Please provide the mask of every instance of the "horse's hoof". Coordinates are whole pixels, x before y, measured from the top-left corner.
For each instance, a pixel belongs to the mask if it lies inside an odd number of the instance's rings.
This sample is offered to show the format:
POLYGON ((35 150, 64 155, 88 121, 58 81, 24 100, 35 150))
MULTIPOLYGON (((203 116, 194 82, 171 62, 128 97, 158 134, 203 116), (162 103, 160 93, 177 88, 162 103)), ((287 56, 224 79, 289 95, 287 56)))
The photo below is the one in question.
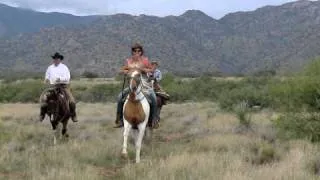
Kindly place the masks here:
POLYGON ((65 134, 64 136, 65 138, 69 138, 69 134, 65 134))
POLYGON ((77 117, 74 117, 70 119, 74 122, 78 122, 78 121, 77 117))
POLYGON ((153 129, 158 129, 160 126, 160 122, 156 123, 155 123, 152 128, 153 129))
POLYGON ((39 121, 42 122, 44 120, 45 116, 40 115, 39 117, 39 121))

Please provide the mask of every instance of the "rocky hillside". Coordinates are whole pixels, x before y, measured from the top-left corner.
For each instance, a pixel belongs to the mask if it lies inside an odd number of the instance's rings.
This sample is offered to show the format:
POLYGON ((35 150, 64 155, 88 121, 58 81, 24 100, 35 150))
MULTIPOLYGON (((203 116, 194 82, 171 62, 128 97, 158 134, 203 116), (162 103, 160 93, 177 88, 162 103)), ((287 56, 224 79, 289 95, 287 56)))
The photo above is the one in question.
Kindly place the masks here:
POLYGON ((37 33, 20 35, 10 39, 0 41, 0 63, 2 71, 8 69, 16 71, 44 71, 50 60, 49 55, 58 50, 66 56, 65 63, 69 65, 74 73, 81 73, 85 71, 91 71, 106 75, 114 75, 117 69, 129 54, 129 47, 134 42, 140 42, 145 46, 147 54, 152 60, 160 60, 162 70, 183 74, 195 74, 221 72, 227 74, 246 74, 266 70, 276 70, 280 72, 296 71, 303 65, 312 58, 320 55, 320 32, 319 28, 320 20, 320 1, 298 1, 278 6, 266 6, 250 12, 243 12, 231 13, 218 20, 210 17, 200 11, 190 10, 179 16, 158 17, 141 15, 135 16, 120 14, 100 17, 89 25, 80 25, 71 27, 63 26, 46 28, 37 33))

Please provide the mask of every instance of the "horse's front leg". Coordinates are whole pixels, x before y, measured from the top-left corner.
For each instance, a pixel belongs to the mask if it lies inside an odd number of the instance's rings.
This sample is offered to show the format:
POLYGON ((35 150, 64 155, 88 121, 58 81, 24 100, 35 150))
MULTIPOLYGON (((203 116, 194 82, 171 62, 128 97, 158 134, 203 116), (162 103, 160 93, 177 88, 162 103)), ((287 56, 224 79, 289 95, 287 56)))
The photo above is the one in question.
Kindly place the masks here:
POLYGON ((138 136, 136 140, 135 147, 136 145, 136 163, 139 163, 140 161, 140 154, 141 150, 142 142, 146 128, 146 127, 148 120, 148 116, 142 123, 138 125, 138 129, 139 131, 138 136))
POLYGON ((69 137, 69 136, 67 132, 67 128, 68 120, 64 120, 62 123, 63 125, 62 132, 62 136, 65 137, 69 137))
POLYGON ((126 158, 127 154, 127 144, 128 138, 131 128, 131 124, 128 123, 127 120, 124 119, 123 121, 124 123, 123 138, 123 143, 122 156, 123 154, 126 158))
POLYGON ((57 126, 59 125, 55 122, 57 121, 51 121, 53 133, 53 145, 56 145, 57 141, 57 134, 58 132, 57 133, 58 129, 57 126))

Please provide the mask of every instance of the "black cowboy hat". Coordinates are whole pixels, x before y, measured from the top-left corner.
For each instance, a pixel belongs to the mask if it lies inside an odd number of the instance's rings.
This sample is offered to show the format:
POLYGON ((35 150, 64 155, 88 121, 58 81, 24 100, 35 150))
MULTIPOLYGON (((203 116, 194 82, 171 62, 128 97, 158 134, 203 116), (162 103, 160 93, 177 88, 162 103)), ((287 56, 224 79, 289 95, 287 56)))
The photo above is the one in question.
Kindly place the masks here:
POLYGON ((58 59, 63 60, 64 58, 64 56, 63 56, 57 52, 52 56, 50 56, 54 59, 58 59))

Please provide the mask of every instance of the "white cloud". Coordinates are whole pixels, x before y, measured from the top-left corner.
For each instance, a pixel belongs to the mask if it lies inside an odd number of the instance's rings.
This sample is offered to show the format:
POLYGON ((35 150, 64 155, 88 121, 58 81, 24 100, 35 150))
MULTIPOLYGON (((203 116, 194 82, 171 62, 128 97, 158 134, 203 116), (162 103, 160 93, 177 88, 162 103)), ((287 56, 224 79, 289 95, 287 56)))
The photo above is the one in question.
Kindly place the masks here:
POLYGON ((103 14, 128 13, 134 15, 143 14, 160 16, 173 15, 179 15, 189 9, 198 9, 215 18, 219 18, 228 13, 238 11, 245 11, 252 10, 265 5, 279 5, 284 3, 294 1, 292 0, 147 0, 89 0, 91 1, 85 0, 0 0, 0 3, 4 3, 10 5, 42 11, 49 12, 54 11, 70 13, 80 15, 103 14))

